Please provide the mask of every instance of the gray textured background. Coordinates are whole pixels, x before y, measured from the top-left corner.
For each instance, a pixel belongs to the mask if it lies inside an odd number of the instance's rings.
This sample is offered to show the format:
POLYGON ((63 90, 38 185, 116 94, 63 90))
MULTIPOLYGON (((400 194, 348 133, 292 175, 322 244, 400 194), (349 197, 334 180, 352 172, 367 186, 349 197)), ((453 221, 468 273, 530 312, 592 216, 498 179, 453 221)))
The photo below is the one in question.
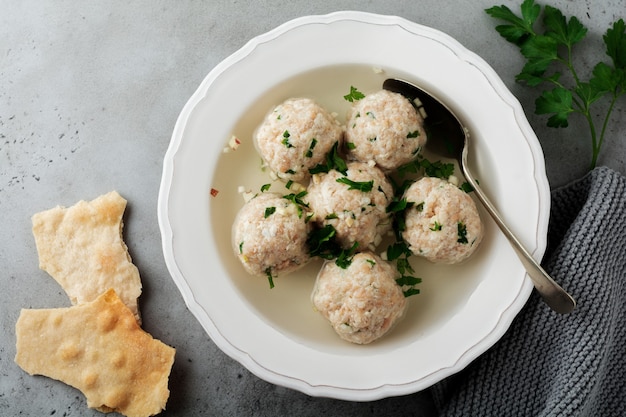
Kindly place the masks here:
MULTIPOLYGON (((514 83, 514 77, 523 64, 518 52, 495 33, 495 22, 483 12, 486 7, 503 3, 517 10, 520 1, 373 1, 369 0, 303 1, 162 1, 0 1, 0 267, 1 309, 0 368, 0 415, 65 416, 101 415, 87 409, 81 393, 51 379, 29 376, 14 364, 15 346, 14 326, 21 308, 44 308, 69 305, 63 290, 39 268, 29 216, 58 204, 67 205, 116 189, 129 200, 125 230, 129 250, 142 275, 144 291, 140 301, 146 330, 178 350, 170 382, 171 394, 166 415, 273 416, 277 415, 416 416, 431 415, 427 393, 366 403, 355 403, 311 397, 259 380, 216 348, 188 310, 168 273, 162 256, 156 209, 162 162, 177 115, 206 74, 217 64, 252 38, 296 17, 340 10, 357 10, 396 15, 444 31, 484 58, 497 72, 521 102, 543 146, 549 180, 553 188, 585 174, 590 157, 589 141, 583 121, 574 122, 566 131, 544 128, 544 119, 533 114, 536 91, 514 83)), ((570 15, 576 15, 590 30, 581 52, 581 74, 587 74, 592 64, 603 57, 601 36, 611 22, 626 15, 622 0, 608 0, 600 2, 561 0, 549 2, 570 15)), ((621 131, 626 121, 624 100, 609 131, 599 163, 626 173, 626 147, 621 131)))

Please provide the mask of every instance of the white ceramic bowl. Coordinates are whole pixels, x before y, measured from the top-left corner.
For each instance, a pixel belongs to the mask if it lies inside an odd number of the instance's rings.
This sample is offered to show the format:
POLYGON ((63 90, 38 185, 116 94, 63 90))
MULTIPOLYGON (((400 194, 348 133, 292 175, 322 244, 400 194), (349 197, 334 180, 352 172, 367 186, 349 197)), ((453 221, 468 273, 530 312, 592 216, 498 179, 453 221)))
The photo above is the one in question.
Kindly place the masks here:
POLYGON ((423 278, 420 294, 411 298, 406 318, 389 334, 371 345, 361 346, 341 341, 322 317, 311 309, 310 294, 320 263, 316 262, 291 275, 277 278, 271 291, 266 280, 247 275, 231 250, 231 225, 243 202, 238 186, 257 192, 262 184, 270 182, 251 141, 252 132, 272 106, 293 96, 308 96, 343 117, 349 104, 342 99, 352 85, 367 93, 379 89, 385 77, 402 76, 439 95, 463 120, 473 136, 472 170, 514 231, 538 260, 545 250, 550 198, 541 149, 518 103, 492 69, 484 61, 442 32, 396 17, 354 12, 342 12, 296 19, 254 39, 213 69, 182 110, 165 157, 158 211, 166 264, 186 303, 215 343, 225 352, 263 379, 313 395, 360 401, 417 392, 458 371, 489 348, 503 335, 533 289, 515 254, 492 221, 482 212, 487 231, 480 249, 468 262, 455 266, 439 266, 415 259, 416 274, 423 278), (233 134, 243 142, 236 152, 222 153, 233 134))

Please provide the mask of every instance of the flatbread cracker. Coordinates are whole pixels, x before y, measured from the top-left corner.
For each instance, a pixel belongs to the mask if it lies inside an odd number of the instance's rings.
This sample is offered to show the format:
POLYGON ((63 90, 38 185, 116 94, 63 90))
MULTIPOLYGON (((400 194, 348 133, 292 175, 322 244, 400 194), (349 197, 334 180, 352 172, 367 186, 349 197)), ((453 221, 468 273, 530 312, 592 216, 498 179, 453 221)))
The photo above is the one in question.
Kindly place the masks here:
POLYGON ((66 308, 48 309, 22 309, 16 325, 16 363, 31 375, 42 375, 59 380, 82 391, 86 397, 88 406, 104 412, 116 411, 130 417, 139 417, 155 415, 164 409, 169 396, 168 381, 176 350, 164 344, 142 330, 129 309, 120 300, 112 288, 92 302, 66 308))
POLYGON ((110 288, 115 289, 121 299, 131 310, 140 324, 140 315, 137 302, 142 286, 138 270, 132 261, 122 237, 123 222, 122 218, 127 202, 115 190, 90 202, 80 201, 70 208, 58 207, 35 214, 32 218, 33 230, 39 258, 40 268, 46 271, 58 282, 68 295, 73 305, 95 300, 100 295, 110 288))

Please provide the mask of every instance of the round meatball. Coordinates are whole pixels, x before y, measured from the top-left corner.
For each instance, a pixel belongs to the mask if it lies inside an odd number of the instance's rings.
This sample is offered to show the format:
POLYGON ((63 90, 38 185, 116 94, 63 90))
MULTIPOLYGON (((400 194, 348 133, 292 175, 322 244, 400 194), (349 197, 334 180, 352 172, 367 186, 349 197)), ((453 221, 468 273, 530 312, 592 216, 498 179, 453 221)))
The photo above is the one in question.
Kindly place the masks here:
POLYGON ((254 275, 263 276, 275 276, 291 272, 305 265, 310 259, 306 242, 309 227, 306 221, 306 215, 300 207, 276 193, 268 192, 257 195, 245 204, 239 212, 233 225, 233 249, 247 272, 254 275))
POLYGON ((330 224, 335 228, 337 241, 345 249, 349 249, 358 242, 357 251, 365 250, 372 245, 376 246, 380 241, 382 237, 391 227, 391 216, 385 211, 393 196, 393 189, 389 181, 381 170, 374 166, 360 162, 348 162, 345 175, 336 170, 331 170, 327 173, 314 175, 307 189, 307 194, 305 198, 312 212, 311 220, 319 226, 330 224))
POLYGON ((426 142, 427 137, 423 125, 423 119, 408 99, 400 94, 385 90, 368 95, 354 104, 349 112, 346 124, 345 141, 347 145, 349 158, 361 161, 367 161, 372 160, 385 171, 393 170, 415 158, 426 142))
POLYGON ((309 169, 325 161, 326 155, 337 142, 341 143, 343 136, 343 129, 332 115, 311 99, 305 98, 293 98, 287 100, 273 109, 265 118, 254 134, 255 146, 263 159, 271 170, 281 179, 299 182, 304 182, 310 178, 309 169))
POLYGON ((432 262, 450 264, 457 263, 466 259, 476 250, 483 236, 483 226, 475 203, 467 193, 445 180, 432 177, 424 177, 411 185, 405 192, 404 199, 415 204, 405 212, 406 229, 402 232, 402 238, 409 244, 409 248, 413 254, 424 257, 432 262))
POLYGON ((353 343, 364 344, 370 343, 387 333, 392 327, 403 315, 406 309, 407 301, 403 294, 401 287, 396 283, 397 272, 392 265, 371 252, 365 252, 355 255, 350 265, 345 269, 340 268, 333 262, 325 262, 317 278, 312 295, 312 301, 314 308, 322 314, 330 323, 339 336, 343 339, 353 343))

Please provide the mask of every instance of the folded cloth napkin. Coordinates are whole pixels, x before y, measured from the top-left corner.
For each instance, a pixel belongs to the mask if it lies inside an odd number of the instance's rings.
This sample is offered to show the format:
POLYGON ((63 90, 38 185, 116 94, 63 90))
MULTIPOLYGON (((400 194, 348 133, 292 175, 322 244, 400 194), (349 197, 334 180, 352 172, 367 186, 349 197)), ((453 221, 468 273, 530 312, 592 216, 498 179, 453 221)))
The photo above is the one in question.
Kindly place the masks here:
POLYGON ((602 167, 595 169, 579 180, 553 191, 547 250, 543 261, 543 267, 577 299, 577 308, 572 314, 562 315, 552 312, 541 300, 535 291, 502 339, 464 370, 432 387, 431 392, 440 416, 626 416, 626 177, 608 168, 602 167))

